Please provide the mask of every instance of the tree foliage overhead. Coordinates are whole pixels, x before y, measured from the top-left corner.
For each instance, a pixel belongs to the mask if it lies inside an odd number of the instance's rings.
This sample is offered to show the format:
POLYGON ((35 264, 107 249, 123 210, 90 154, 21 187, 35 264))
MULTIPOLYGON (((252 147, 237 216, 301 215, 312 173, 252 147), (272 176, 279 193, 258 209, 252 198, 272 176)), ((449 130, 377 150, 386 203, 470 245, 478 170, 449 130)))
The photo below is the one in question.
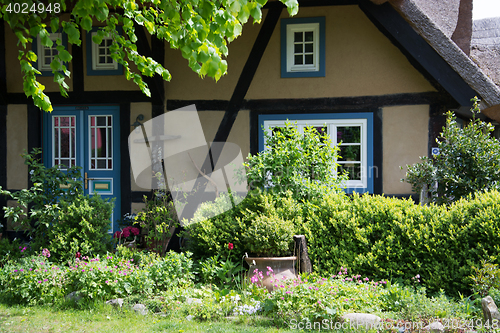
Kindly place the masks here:
MULTIPOLYGON (((37 55, 27 47, 39 35, 42 45, 52 48, 53 42, 49 37, 49 33, 61 31, 67 35, 69 44, 80 46, 82 29, 89 32, 94 25, 100 25, 98 32, 92 39, 94 43, 100 44, 102 37, 112 37, 111 57, 124 67, 127 80, 133 80, 146 95, 150 96, 150 91, 141 77, 159 75, 168 82, 172 76, 164 66, 153 59, 138 53, 136 29, 145 27, 149 34, 169 43, 172 48, 181 50, 183 57, 188 60, 189 67, 202 77, 207 75, 217 80, 227 72, 227 62, 222 58, 228 55, 227 45, 241 34, 243 25, 252 17, 255 22, 260 22, 262 17, 262 8, 268 0, 154 0, 150 1, 138 0, 47 0, 41 1, 26 0, 16 3, 11 0, 0 0, 2 9, 0 15, 18 37, 19 57, 26 96, 33 98, 34 104, 45 111, 52 111, 50 99, 44 92, 44 86, 37 81, 36 75, 41 73, 32 65, 37 59, 37 55), (130 68, 129 63, 135 63, 139 72, 133 72, 130 68), (121 26, 123 30, 122 36, 117 30, 116 26, 121 26)), ((73 59, 59 37, 55 42, 58 52, 51 64, 54 80, 59 86, 61 94, 66 97, 69 88, 65 81, 71 75, 66 65, 73 59)), ((298 0, 279 0, 287 6, 290 15, 295 15, 298 10, 298 0)))

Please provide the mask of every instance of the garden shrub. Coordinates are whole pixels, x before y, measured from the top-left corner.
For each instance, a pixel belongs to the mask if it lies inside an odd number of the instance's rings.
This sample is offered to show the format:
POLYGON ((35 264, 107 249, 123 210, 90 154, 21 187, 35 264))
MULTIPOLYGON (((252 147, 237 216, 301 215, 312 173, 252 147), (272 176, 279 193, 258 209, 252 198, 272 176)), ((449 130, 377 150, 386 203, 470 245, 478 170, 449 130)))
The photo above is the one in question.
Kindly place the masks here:
POLYGON ((62 201, 58 203, 59 208, 56 220, 50 225, 44 237, 43 246, 49 248, 53 255, 53 259, 65 261, 74 257, 77 252, 89 256, 93 256, 106 253, 106 251, 111 250, 111 237, 108 233, 113 206, 111 202, 106 201, 99 196, 95 195, 91 196, 76 196, 72 202, 62 201))
POLYGON ((421 157, 422 162, 411 166, 407 165, 408 170, 405 181, 411 184, 414 191, 418 193, 425 187, 430 193, 430 198, 432 202, 449 204, 476 192, 499 189, 500 183, 500 174, 499 170, 500 162, 500 142, 490 134, 495 129, 491 123, 486 123, 475 116, 480 112, 479 99, 476 97, 471 100, 474 104, 471 110, 473 118, 462 127, 458 125, 454 114, 450 110, 447 114, 446 126, 438 139, 439 154, 431 158, 421 157))
POLYGON ((316 127, 306 126, 302 132, 292 123, 286 122, 284 127, 275 127, 271 133, 264 131, 266 143, 266 149, 259 153, 247 157, 248 162, 244 163, 246 169, 245 178, 251 191, 267 190, 280 196, 286 195, 289 191, 294 199, 301 200, 317 197, 329 192, 342 192, 342 182, 348 179, 346 173, 336 173, 340 166, 337 162, 339 147, 334 146, 330 137, 325 129, 320 133, 316 127))
POLYGON ((307 237, 309 255, 315 271, 321 274, 332 274, 342 265, 353 271, 370 277, 400 279, 408 282, 418 274, 429 291, 436 292, 443 288, 447 293, 457 296, 457 292, 471 293, 473 266, 478 264, 483 258, 498 261, 500 250, 500 192, 494 192, 479 193, 466 199, 460 200, 448 207, 435 205, 419 206, 411 201, 380 196, 356 195, 349 197, 334 194, 307 202, 304 206, 304 222, 300 231, 307 237))
POLYGON ((179 253, 172 251, 168 251, 164 257, 146 266, 148 271, 149 277, 154 283, 155 287, 155 291, 162 291, 173 288, 191 286, 194 280, 193 263, 190 252, 179 253))
MULTIPOLYGON (((234 245, 232 252, 233 258, 242 258, 246 251, 250 254, 248 239, 244 235, 256 219, 264 220, 272 216, 277 219, 285 221, 290 221, 295 225, 299 225, 302 214, 301 207, 289 192, 283 196, 278 196, 268 192, 256 192, 247 197, 235 207, 215 216, 210 214, 221 210, 220 206, 227 206, 227 198, 221 196, 212 203, 205 203, 201 205, 194 218, 185 224, 186 233, 189 237, 188 248, 197 257, 210 257, 222 253, 229 242, 234 245), (203 216, 214 216, 204 220, 203 216)), ((287 234, 292 230, 289 224, 287 234)), ((293 232, 289 240, 291 246, 293 232)), ((275 228, 280 226, 274 223, 275 228)))

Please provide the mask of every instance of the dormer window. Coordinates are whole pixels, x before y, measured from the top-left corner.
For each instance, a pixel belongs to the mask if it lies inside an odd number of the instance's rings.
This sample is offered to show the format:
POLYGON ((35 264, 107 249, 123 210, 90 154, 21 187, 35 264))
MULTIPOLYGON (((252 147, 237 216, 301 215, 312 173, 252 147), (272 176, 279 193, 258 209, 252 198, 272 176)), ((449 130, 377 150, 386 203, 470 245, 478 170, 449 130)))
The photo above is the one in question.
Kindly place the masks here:
POLYGON ((92 39, 97 33, 98 28, 94 28, 91 32, 87 34, 87 75, 122 75, 123 71, 122 66, 111 57, 111 46, 113 42, 112 37, 103 37, 100 44, 93 43, 92 39))

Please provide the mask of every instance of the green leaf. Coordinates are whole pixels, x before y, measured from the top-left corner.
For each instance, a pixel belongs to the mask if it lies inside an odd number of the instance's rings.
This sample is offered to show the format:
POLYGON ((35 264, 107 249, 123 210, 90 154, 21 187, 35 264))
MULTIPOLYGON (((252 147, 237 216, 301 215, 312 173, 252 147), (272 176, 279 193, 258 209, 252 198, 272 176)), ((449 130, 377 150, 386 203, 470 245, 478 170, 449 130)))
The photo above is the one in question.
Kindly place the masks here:
POLYGON ((81 21, 81 26, 84 30, 89 31, 93 30, 92 29, 92 18, 91 20, 90 16, 85 16, 81 21))
POLYGON ((61 45, 57 47, 57 49, 59 52, 59 56, 61 60, 65 62, 69 62, 72 60, 72 56, 68 51, 63 48, 65 47, 61 45))

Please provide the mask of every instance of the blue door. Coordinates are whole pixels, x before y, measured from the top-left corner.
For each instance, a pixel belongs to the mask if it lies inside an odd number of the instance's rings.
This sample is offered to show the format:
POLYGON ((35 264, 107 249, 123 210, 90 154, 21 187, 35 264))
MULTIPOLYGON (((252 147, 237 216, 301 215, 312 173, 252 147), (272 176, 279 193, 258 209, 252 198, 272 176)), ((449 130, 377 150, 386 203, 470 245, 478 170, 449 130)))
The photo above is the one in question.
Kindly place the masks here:
POLYGON ((119 110, 119 106, 65 106, 63 107, 55 107, 51 113, 44 113, 44 162, 47 167, 51 167, 55 165, 80 166, 81 170, 85 194, 93 195, 97 194, 106 199, 115 198, 113 215, 110 224, 109 233, 119 230, 116 221, 121 217, 120 202, 120 167, 119 110))

